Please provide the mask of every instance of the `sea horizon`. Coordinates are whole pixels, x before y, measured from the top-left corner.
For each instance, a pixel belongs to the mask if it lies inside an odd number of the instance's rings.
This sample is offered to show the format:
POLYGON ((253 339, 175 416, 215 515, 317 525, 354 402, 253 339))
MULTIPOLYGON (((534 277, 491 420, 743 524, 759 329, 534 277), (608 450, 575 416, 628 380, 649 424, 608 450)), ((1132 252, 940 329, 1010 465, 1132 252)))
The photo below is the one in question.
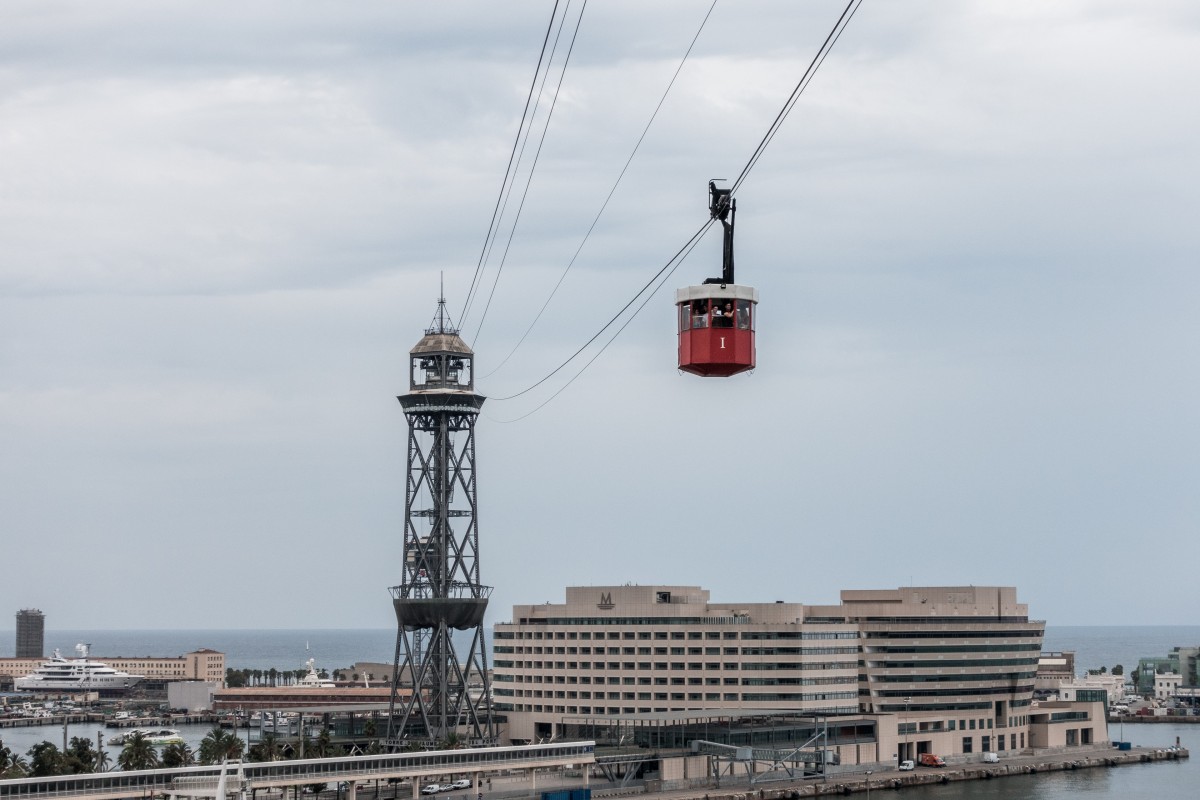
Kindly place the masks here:
MULTIPOLYGON (((394 663, 396 628, 210 628, 182 629, 47 629, 45 634, 43 655, 47 657, 57 648, 66 657, 74 657, 76 643, 90 643, 92 655, 99 657, 176 657, 205 647, 225 654, 227 667, 237 669, 300 669, 310 657, 319 669, 340 669, 358 662, 394 663)), ((1043 651, 1075 651, 1077 672, 1120 664, 1128 671, 1140 658, 1165 656, 1173 647, 1200 644, 1200 625, 1073 626, 1047 624, 1043 651)), ((0 657, 15 656, 15 630, 0 630, 0 657)), ((492 628, 484 630, 484 642, 489 664, 491 660, 492 628)), ((462 639, 461 646, 469 645, 469 638, 462 639)))

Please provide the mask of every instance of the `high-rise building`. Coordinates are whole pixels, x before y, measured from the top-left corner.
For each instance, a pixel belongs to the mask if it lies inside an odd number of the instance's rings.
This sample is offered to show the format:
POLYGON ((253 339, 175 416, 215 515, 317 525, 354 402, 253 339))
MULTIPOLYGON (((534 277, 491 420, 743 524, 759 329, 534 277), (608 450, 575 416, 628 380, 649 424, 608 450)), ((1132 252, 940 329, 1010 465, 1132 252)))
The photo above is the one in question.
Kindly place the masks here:
MULTIPOLYGON (((1030 620, 1013 587, 930 587, 842 592, 839 605, 815 606, 793 603, 716 603, 699 586, 624 586, 567 587, 565 604, 515 605, 511 622, 494 625, 494 685, 498 711, 506 713, 510 739, 535 739, 564 734, 577 719, 599 715, 641 717, 703 711, 718 714, 788 710, 830 718, 868 715, 877 721, 879 751, 871 760, 914 760, 924 753, 973 753, 1020 750, 1033 746, 1030 708, 1045 623, 1030 620)), ((1076 725, 1075 743, 1089 744, 1103 728, 1103 720, 1076 725)))
POLYGON ((387 739, 394 748, 416 743, 436 743, 454 736, 475 744, 491 744, 495 738, 483 624, 491 587, 480 583, 474 429, 484 398, 474 392, 473 353, 448 318, 443 297, 430 329, 410 352, 409 391, 398 397, 409 425, 402 573, 401 583, 391 589, 398 626, 387 739), (411 676, 412 689, 400 687, 403 675, 411 676))
POLYGON ((21 609, 16 615, 16 658, 44 658, 44 615, 39 609, 21 609))

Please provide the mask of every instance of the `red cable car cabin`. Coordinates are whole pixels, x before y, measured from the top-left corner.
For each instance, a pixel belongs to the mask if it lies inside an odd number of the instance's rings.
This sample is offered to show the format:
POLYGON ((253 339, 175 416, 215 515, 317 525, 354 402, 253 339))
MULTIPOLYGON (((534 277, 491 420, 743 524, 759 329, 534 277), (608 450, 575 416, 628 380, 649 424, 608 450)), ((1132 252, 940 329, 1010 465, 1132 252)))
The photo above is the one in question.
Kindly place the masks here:
POLYGON ((676 289, 676 298, 679 338, 678 366, 680 370, 705 377, 726 377, 753 369, 755 365, 755 321, 758 291, 749 286, 707 284, 676 289))
POLYGON ((724 233, 721 277, 708 279, 701 285, 677 289, 676 300, 679 337, 678 366, 680 370, 704 377, 726 377, 756 368, 755 338, 756 312, 758 293, 753 287, 737 285, 734 280, 733 240, 736 203, 731 190, 717 188, 714 181, 709 181, 710 217, 721 222, 724 233))

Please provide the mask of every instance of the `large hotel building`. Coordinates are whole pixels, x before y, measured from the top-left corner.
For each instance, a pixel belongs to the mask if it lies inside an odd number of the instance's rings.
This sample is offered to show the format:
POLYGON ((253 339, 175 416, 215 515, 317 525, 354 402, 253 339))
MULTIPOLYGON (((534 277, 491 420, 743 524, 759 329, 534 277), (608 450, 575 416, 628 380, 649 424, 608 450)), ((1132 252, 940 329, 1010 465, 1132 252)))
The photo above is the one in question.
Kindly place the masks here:
POLYGON ((790 603, 717 603, 699 586, 625 586, 567 587, 565 604, 515 605, 511 622, 494 625, 494 693, 497 711, 506 717, 508 737, 516 741, 566 735, 601 720, 666 718, 686 711, 713 714, 790 711, 855 722, 857 731, 869 731, 870 747, 859 743, 841 756, 853 763, 916 759, 921 753, 969 754, 1104 741, 1106 728, 1101 704, 1045 704, 1033 711, 1034 682, 1045 624, 1031 619, 1012 587, 927 587, 843 591, 839 605, 819 606, 790 603))

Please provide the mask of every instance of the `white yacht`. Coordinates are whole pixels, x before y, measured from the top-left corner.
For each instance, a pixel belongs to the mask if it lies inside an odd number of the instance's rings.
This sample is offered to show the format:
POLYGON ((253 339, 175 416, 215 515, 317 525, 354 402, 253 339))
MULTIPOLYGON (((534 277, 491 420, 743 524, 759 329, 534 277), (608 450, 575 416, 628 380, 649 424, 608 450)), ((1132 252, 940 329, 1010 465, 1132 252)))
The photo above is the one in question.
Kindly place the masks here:
POLYGON ((336 683, 325 678, 321 678, 315 667, 315 661, 312 657, 305 662, 308 670, 306 675, 297 681, 295 686, 299 688, 336 688, 336 683))
POLYGON ((107 690, 129 688, 142 680, 143 676, 121 672, 103 663, 88 660, 89 645, 79 644, 75 647, 81 656, 76 659, 66 659, 56 649, 50 661, 45 661, 33 673, 15 679, 14 686, 17 690, 34 691, 107 690))

